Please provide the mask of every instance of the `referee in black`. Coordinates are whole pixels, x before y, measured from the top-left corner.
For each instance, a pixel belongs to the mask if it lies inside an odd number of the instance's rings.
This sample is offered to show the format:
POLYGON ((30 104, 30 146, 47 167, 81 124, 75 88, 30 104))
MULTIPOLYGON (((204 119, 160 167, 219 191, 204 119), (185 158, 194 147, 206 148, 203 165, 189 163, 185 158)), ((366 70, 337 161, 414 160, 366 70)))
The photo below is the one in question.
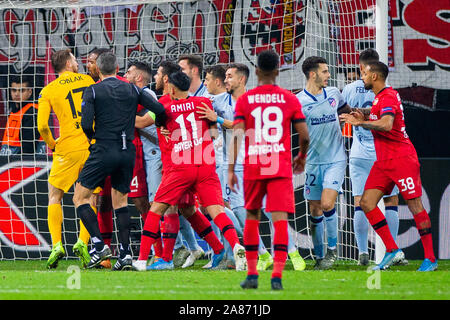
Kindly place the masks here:
POLYGON ((90 205, 89 200, 93 192, 98 186, 103 187, 106 176, 111 176, 112 189, 111 194, 113 208, 117 219, 120 247, 120 256, 112 270, 131 269, 132 263, 129 240, 130 215, 128 209, 128 195, 133 172, 136 151, 133 143, 137 106, 140 104, 155 114, 155 125, 160 126, 165 124, 166 113, 163 106, 147 93, 134 85, 117 79, 116 74, 118 68, 117 57, 112 52, 105 52, 98 56, 96 63, 99 71, 101 81, 85 89, 83 94, 81 126, 89 140, 96 139, 95 144, 90 145, 90 154, 79 176, 73 199, 77 213, 91 236, 96 252, 92 256, 87 268, 95 267, 102 261, 111 257, 111 250, 103 241, 98 224, 97 217, 90 205))

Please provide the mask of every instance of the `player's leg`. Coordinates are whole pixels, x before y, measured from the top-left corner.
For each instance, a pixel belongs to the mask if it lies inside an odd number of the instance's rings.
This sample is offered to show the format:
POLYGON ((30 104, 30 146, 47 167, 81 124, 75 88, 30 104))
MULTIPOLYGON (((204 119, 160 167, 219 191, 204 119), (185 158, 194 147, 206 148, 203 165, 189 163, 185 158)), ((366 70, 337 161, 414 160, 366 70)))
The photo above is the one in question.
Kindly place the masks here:
MULTIPOLYGON (((180 211, 190 224, 197 234, 209 244, 212 249, 214 254, 212 260, 211 267, 217 267, 217 266, 223 258, 225 252, 223 245, 214 232, 212 228, 212 225, 203 213, 198 210, 196 210, 195 206, 189 206, 191 207, 180 208, 180 211)), ((186 262, 189 262, 189 264, 185 264, 181 267, 186 268, 192 265, 196 260, 189 261, 189 256, 186 262)))
POLYGON ((289 239, 288 230, 288 213, 293 214, 295 213, 295 209, 294 190, 292 180, 291 178, 278 178, 268 180, 267 185, 267 193, 266 210, 272 212, 273 226, 274 230, 273 245, 274 253, 273 258, 274 262, 271 283, 273 290, 279 290, 283 289, 281 280, 282 278, 282 274, 288 254, 288 243, 289 239))
POLYGON ((258 249, 260 236, 259 235, 259 226, 261 211, 257 209, 249 209, 247 213, 246 219, 244 227, 244 238, 245 254, 247 262, 247 278, 239 285, 244 289, 256 289, 258 286, 258 277, 259 275, 257 267, 258 259, 258 249))
MULTIPOLYGON (((170 206, 164 214, 164 227, 161 233, 162 235, 162 239, 163 247, 162 254, 161 258, 166 262, 171 262, 173 259, 173 254, 176 240, 180 230, 180 219, 178 214, 178 210, 177 206, 170 206)), ((175 264, 175 262, 173 267, 177 267, 175 264)), ((158 264, 158 261, 154 262, 158 264)))
POLYGON ((368 236, 369 224, 365 215, 360 206, 360 200, 363 193, 366 180, 374 161, 368 159, 350 158, 349 163, 349 169, 352 188, 352 193, 354 200, 354 207, 353 227, 355 234, 356 242, 359 253, 358 265, 369 265, 368 236))
POLYGON ((49 257, 47 261, 47 268, 56 268, 59 260, 65 256, 65 252, 64 248, 62 244, 62 228, 63 216, 61 203, 64 193, 64 191, 55 187, 49 183, 48 186, 49 194, 48 217, 47 216, 48 226, 52 241, 52 249, 49 257))
POLYGON ((321 204, 324 217, 327 234, 327 252, 324 259, 321 264, 322 269, 328 269, 333 266, 337 258, 337 248, 338 226, 338 219, 335 207, 337 197, 345 177, 346 161, 339 161, 323 167, 323 181, 322 185, 323 189, 321 196, 321 204))
POLYGON ((324 227, 323 214, 321 204, 321 197, 323 189, 322 186, 322 174, 320 165, 312 165, 307 163, 305 167, 305 178, 304 197, 307 201, 309 206, 310 218, 311 227, 310 228, 312 238, 314 257, 316 261, 315 268, 319 268, 320 264, 323 259, 325 254, 324 249, 324 227))
MULTIPOLYGON (((112 188, 111 193, 113 209, 116 219, 118 229, 119 251, 119 257, 112 269, 113 271, 126 270, 130 270, 132 267, 132 261, 130 243, 130 214, 128 208, 128 194, 129 188, 112 180, 112 188)), ((112 177, 113 180, 116 177, 112 177)))
POLYGON ((421 199, 422 193, 422 187, 420 175, 420 165, 416 155, 412 155, 391 161, 391 165, 392 169, 389 173, 390 177, 394 180, 407 204, 409 209, 413 215, 424 249, 424 257, 425 259, 418 271, 433 271, 437 269, 437 261, 434 254, 431 230, 431 221, 427 212, 424 207, 421 199))
POLYGON ((99 208, 97 216, 100 230, 105 243, 111 248, 111 244, 113 232, 113 212, 111 194, 111 181, 109 175, 105 180, 104 185, 98 197, 99 208))
POLYGON ((417 229, 419 233, 424 250, 424 261, 418 270, 419 271, 433 271, 437 269, 437 260, 434 253, 432 238, 431 227, 431 221, 427 212, 423 206, 420 196, 416 198, 406 200, 409 209, 413 215, 416 225, 417 229))
POLYGON ((102 238, 98 223, 97 217, 95 213, 90 204, 90 199, 93 193, 93 190, 83 186, 81 183, 76 183, 73 201, 75 205, 77 214, 83 222, 90 235, 95 248, 95 254, 92 256, 87 268, 91 268, 97 266, 103 260, 110 258, 112 254, 110 249, 104 242, 102 238))

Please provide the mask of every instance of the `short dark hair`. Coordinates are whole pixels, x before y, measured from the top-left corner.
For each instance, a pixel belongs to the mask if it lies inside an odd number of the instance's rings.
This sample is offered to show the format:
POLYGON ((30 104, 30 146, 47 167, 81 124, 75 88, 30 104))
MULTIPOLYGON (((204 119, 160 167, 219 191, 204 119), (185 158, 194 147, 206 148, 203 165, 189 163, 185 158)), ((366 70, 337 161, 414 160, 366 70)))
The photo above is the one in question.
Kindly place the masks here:
POLYGON ((132 61, 129 67, 130 67, 134 66, 137 70, 141 71, 147 74, 147 81, 149 81, 151 80, 152 72, 150 65, 144 62, 138 61, 132 61))
POLYGON ((203 61, 201 56, 200 55, 190 54, 188 55, 182 55, 178 58, 177 62, 179 62, 183 60, 188 60, 188 63, 191 67, 194 66, 198 68, 198 70, 200 77, 202 76, 203 68, 203 61))
POLYGON ((319 64, 327 64, 327 60, 325 58, 317 56, 311 56, 307 58, 306 58, 303 63, 302 66, 302 70, 308 80, 309 78, 309 72, 315 70, 317 70, 319 68, 319 64))
POLYGON ((366 65, 370 67, 370 71, 378 74, 384 79, 382 80, 386 80, 389 74, 389 69, 387 65, 380 61, 369 61, 366 65))
POLYGON ((265 50, 260 52, 257 58, 257 67, 261 70, 265 72, 270 72, 275 70, 278 69, 279 65, 279 60, 280 60, 279 56, 275 51, 271 50, 265 50))
POLYGON ((188 75, 181 71, 177 71, 168 75, 168 82, 172 84, 180 90, 183 91, 188 91, 190 86, 191 81, 188 75))
POLYGON ((224 65, 220 64, 216 65, 210 66, 205 69, 205 72, 211 74, 214 78, 219 79, 223 82, 224 82, 225 78, 226 70, 224 65))
POLYGON ((163 76, 166 75, 168 76, 169 75, 175 72, 180 71, 181 71, 181 67, 176 63, 172 61, 167 60, 160 62, 160 67, 162 67, 162 72, 163 76))
POLYGON ((9 75, 9 85, 11 86, 12 83, 22 84, 27 83, 27 87, 32 88, 34 85, 34 77, 31 75, 27 74, 27 75, 26 75, 13 74, 9 75))
POLYGON ((248 66, 242 63, 233 63, 229 65, 227 69, 236 69, 238 73, 243 74, 241 75, 245 76, 246 81, 245 82, 247 83, 250 73, 248 66))
POLYGON ((95 49, 89 53, 92 54, 96 54, 97 56, 97 57, 103 53, 107 52, 111 52, 111 50, 107 48, 97 48, 95 49))
POLYGON ((370 61, 379 61, 379 55, 377 51, 371 48, 368 48, 361 52, 359 56, 359 63, 363 63, 366 64, 370 61))
POLYGON ((117 68, 118 64, 116 55, 111 52, 104 52, 97 57, 97 65, 99 69, 100 72, 104 75, 111 75, 116 73, 117 68))
POLYGON ((51 58, 51 62, 52 66, 56 73, 58 73, 62 71, 65 67, 66 63, 70 58, 71 60, 71 50, 69 49, 65 49, 63 50, 56 51, 52 54, 51 58))

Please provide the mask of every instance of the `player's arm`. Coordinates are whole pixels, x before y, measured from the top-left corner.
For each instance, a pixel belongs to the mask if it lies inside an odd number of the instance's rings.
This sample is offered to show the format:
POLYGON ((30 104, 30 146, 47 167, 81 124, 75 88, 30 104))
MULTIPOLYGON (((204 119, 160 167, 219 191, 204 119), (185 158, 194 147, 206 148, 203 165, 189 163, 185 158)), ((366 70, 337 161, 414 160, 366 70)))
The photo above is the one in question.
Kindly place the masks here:
POLYGON ((95 93, 94 88, 95 87, 91 86, 84 90, 82 98, 82 109, 81 126, 83 131, 89 140, 90 141, 93 137, 95 132, 93 127, 95 114, 95 109, 94 105, 95 101, 95 93))
POLYGON ((155 118, 156 118, 155 114, 151 111, 145 110, 143 110, 136 115, 135 123, 135 127, 139 129, 140 129, 153 125, 155 122, 155 118))
POLYGON ((165 124, 166 120, 166 114, 164 106, 156 100, 147 92, 143 90, 139 90, 135 85, 135 87, 139 95, 139 104, 140 104, 148 110, 154 113, 155 115, 155 125, 159 127, 163 126, 165 124))
POLYGON ((384 131, 386 132, 392 130, 393 125, 394 121, 394 114, 388 113, 382 114, 380 119, 372 121, 365 120, 365 117, 361 110, 357 110, 347 114, 343 114, 339 116, 341 120, 345 121, 345 122, 355 126, 360 126, 366 129, 378 131, 384 131))
POLYGON ((41 136, 50 149, 53 150, 55 149, 56 143, 48 124, 49 119, 51 110, 50 100, 46 96, 44 91, 40 96, 38 103, 38 118, 37 122, 38 130, 41 136))
POLYGON ((307 153, 309 146, 310 140, 309 136, 309 132, 305 121, 294 121, 293 123, 294 127, 297 132, 299 136, 299 152, 294 159, 294 168, 293 166, 294 173, 300 173, 304 171, 306 160, 307 153))
POLYGON ((205 118, 213 122, 217 122, 221 124, 224 127, 228 129, 232 129, 233 127, 233 122, 232 120, 228 120, 218 116, 218 114, 211 108, 206 103, 202 102, 203 106, 197 106, 197 108, 196 112, 200 115, 199 119, 205 119, 205 118))

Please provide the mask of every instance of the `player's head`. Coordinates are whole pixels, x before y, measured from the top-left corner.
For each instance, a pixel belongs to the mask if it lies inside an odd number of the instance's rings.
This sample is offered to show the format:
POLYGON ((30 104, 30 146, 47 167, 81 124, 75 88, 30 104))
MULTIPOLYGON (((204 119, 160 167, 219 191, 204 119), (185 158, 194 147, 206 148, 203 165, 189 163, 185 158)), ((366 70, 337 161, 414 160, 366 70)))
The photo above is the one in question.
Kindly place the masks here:
POLYGON ((369 90, 373 88, 377 83, 380 86, 384 86, 389 73, 389 69, 387 65, 382 62, 378 61, 369 61, 365 67, 362 72, 362 81, 363 79, 365 89, 369 90))
POLYGON ((349 83, 356 81, 356 80, 360 79, 360 69, 356 67, 349 67, 344 69, 346 81, 349 83))
POLYGON ((29 101, 30 98, 33 92, 33 77, 29 75, 9 75, 9 83, 11 99, 14 102, 19 104, 25 101, 29 101))
POLYGON ((239 88, 245 88, 247 82, 249 77, 249 68, 245 64, 239 63, 233 63, 228 66, 226 73, 225 81, 224 81, 226 89, 228 93, 233 94, 234 91, 239 88))
POLYGON ((305 59, 302 65, 302 70, 308 82, 313 83, 321 89, 328 85, 328 81, 331 75, 330 75, 326 59, 316 56, 312 56, 305 59))
POLYGON ((64 50, 60 50, 53 53, 51 57, 51 62, 52 66, 56 73, 61 73, 65 71, 76 72, 74 73, 78 72, 78 64, 75 57, 68 48, 64 50))
POLYGON ((125 77, 130 83, 135 84, 139 87, 143 87, 150 83, 151 79, 151 74, 152 74, 150 66, 146 63, 138 61, 134 61, 136 62, 131 63, 126 73, 125 72, 125 77))
POLYGON ((201 79, 203 70, 203 62, 201 56, 197 55, 181 55, 178 59, 177 61, 183 72, 184 72, 188 75, 191 80, 194 79, 201 79))
POLYGON ((359 56, 360 71, 362 72, 363 68, 364 69, 368 62, 375 61, 379 61, 379 55, 377 51, 371 48, 368 48, 361 52, 359 56))
POLYGON ((271 78, 275 80, 279 73, 279 60, 280 62, 279 56, 275 51, 271 50, 264 50, 258 54, 257 61, 256 74, 258 79, 265 78, 271 78))
POLYGON ((168 76, 173 73, 179 71, 181 71, 181 67, 176 63, 171 61, 162 61, 155 75, 154 76, 155 82, 155 86, 156 90, 163 90, 164 88, 168 83, 168 76))
POLYGON ((100 73, 100 75, 107 76, 116 75, 118 68, 118 63, 116 55, 111 52, 104 52, 97 57, 97 61, 96 61, 98 69, 100 73))
POLYGON ((89 75, 96 81, 100 80, 99 79, 99 75, 97 66, 96 61, 99 55, 106 52, 110 52, 110 49, 104 48, 96 48, 88 55, 87 62, 87 67, 89 75))
POLYGON ((220 65, 215 65, 207 67, 205 71, 206 73, 205 77, 204 84, 207 89, 209 94, 214 95, 218 94, 224 90, 225 86, 224 82, 225 80, 225 76, 226 70, 224 66, 219 64, 220 65))
POLYGON ((188 75, 181 71, 179 71, 169 74, 168 79, 169 93, 172 97, 179 93, 184 93, 187 95, 190 86, 191 80, 188 75))

